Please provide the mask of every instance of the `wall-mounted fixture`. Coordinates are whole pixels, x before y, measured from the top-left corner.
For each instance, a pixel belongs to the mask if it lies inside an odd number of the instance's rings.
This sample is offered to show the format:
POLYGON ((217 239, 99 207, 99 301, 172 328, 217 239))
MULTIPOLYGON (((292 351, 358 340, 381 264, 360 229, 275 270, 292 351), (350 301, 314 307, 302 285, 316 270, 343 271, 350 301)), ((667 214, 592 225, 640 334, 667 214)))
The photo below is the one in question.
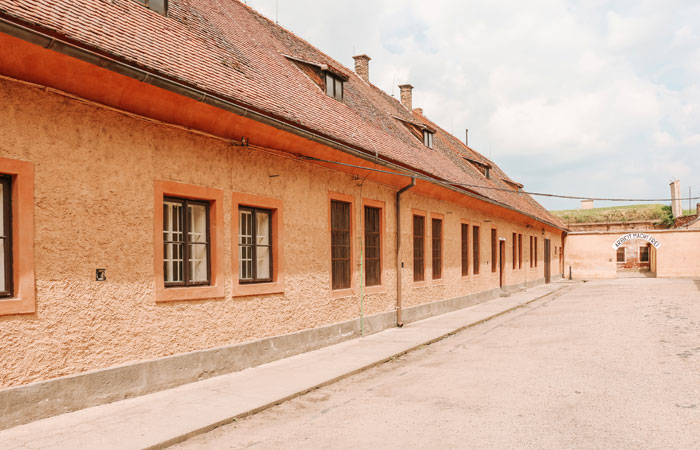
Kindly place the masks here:
POLYGON ((98 281, 106 281, 106 269, 102 269, 98 268, 96 271, 95 280, 98 281))

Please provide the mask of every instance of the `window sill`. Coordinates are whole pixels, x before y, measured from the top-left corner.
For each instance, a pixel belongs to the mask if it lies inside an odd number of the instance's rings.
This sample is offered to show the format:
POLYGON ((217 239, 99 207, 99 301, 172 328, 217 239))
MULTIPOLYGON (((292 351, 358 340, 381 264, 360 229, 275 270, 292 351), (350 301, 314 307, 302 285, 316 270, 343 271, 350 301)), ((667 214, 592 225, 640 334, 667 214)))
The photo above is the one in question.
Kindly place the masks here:
POLYGON ((382 294, 387 293, 387 289, 385 285, 381 285, 366 286, 362 289, 364 289, 364 294, 382 294))
POLYGON ((357 295, 354 289, 352 288, 347 288, 345 289, 331 290, 330 295, 330 297, 334 299, 339 298, 349 297, 353 297, 357 295))
POLYGON ((163 302, 184 301, 195 300, 220 299, 225 297, 224 286, 213 285, 215 286, 186 287, 160 288, 156 289, 156 302, 163 302))
POLYGON ((443 278, 438 278, 440 279, 432 279, 431 281, 431 285, 435 286, 444 285, 445 283, 443 278))
POLYGON ((251 296, 271 294, 277 294, 284 293, 285 288, 284 281, 269 282, 261 283, 240 283, 235 281, 232 290, 232 296, 235 297, 251 296))
POLYGON ((412 287, 416 287, 416 288, 420 287, 424 287, 428 286, 428 281, 424 280, 422 281, 413 281, 412 283, 412 287))
POLYGON ((31 298, 26 298, 23 296, 0 298, 0 316, 8 315, 31 314, 36 312, 34 297, 32 294, 31 298))

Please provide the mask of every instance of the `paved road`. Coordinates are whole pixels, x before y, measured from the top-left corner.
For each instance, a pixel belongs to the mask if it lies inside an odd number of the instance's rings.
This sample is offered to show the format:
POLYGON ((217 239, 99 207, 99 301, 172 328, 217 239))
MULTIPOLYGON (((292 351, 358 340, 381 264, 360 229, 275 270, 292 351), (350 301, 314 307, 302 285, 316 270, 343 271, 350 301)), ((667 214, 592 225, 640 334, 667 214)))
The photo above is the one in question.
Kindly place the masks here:
POLYGON ((622 279, 584 283, 555 300, 545 300, 460 333, 380 366, 180 444, 175 448, 316 449, 414 448, 437 449, 464 448, 495 449, 700 449, 700 280, 622 279))

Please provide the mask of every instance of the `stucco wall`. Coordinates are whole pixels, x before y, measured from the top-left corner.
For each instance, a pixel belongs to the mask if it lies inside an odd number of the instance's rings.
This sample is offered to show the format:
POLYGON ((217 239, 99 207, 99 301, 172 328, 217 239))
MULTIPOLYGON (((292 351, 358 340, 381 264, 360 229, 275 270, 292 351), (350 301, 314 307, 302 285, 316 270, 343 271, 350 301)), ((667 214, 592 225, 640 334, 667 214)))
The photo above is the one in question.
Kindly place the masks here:
MULTIPOLYGON (((566 239, 565 254, 567 265, 571 265, 574 278, 582 279, 589 278, 613 278, 617 276, 616 252, 612 247, 613 243, 628 232, 617 232, 609 233, 598 232, 594 233, 580 233, 569 234, 566 239)), ((700 230, 656 230, 647 232, 662 244, 656 252, 656 277, 700 277, 700 230)), ((629 242, 638 245, 645 245, 646 241, 637 240, 629 242)))
MULTIPOLYGON (((234 147, 228 142, 131 116, 7 80, 0 80, 0 156, 30 161, 35 165, 35 252, 37 314, 0 317, 0 388, 136 361, 242 342, 348 320, 360 316, 360 295, 338 297, 330 291, 329 268, 328 192, 353 195, 355 224, 361 224, 362 198, 386 202, 382 286, 363 296, 364 312, 369 315, 396 309, 394 188, 371 182, 362 183, 349 175, 284 156, 247 147, 234 147), (224 299, 155 303, 153 218, 154 180, 169 180, 224 190, 224 253, 225 295, 224 299), (246 297, 231 297, 232 258, 231 206, 232 192, 242 192, 281 199, 284 210, 285 293, 246 297), (95 268, 107 269, 107 282, 95 282, 95 268)), ((495 226, 506 240, 506 286, 543 278, 543 239, 550 236, 553 246, 561 246, 560 235, 513 224, 447 203, 409 193, 402 198, 402 252, 405 307, 456 297, 498 287, 498 277, 490 268, 490 227, 495 226), (443 280, 430 281, 430 258, 426 258, 426 283, 417 286, 412 280, 411 208, 444 214, 444 259, 443 280), (461 277, 460 222, 464 218, 481 225, 482 274, 461 277), (523 233, 523 269, 511 270, 512 232, 523 233), (537 268, 529 269, 528 236, 538 235, 540 261, 537 268)), ((355 264, 358 268, 362 226, 355 226, 355 264)), ((552 277, 559 271, 553 261, 552 277)), ((426 238, 430 243, 430 226, 426 238)))

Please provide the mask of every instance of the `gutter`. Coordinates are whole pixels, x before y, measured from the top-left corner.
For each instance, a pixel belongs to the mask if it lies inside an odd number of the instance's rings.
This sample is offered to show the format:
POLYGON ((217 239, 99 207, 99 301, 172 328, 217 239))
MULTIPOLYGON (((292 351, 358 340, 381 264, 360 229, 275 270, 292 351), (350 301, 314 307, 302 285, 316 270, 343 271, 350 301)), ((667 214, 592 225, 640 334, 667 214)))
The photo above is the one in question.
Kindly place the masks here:
MULTIPOLYGON (((0 12, 0 32, 83 61, 139 81, 253 120, 352 155, 372 163, 379 163, 385 167, 409 173, 396 174, 411 177, 420 176, 421 172, 384 159, 378 159, 374 152, 368 152, 348 145, 313 131, 294 125, 272 115, 263 113, 220 97, 171 79, 159 74, 142 69, 132 64, 114 59, 91 50, 52 36, 16 22, 22 19, 8 18, 6 13, 0 12)), ((536 221, 563 231, 563 228, 533 215, 464 189, 458 188, 443 180, 433 179, 432 183, 462 194, 523 215, 536 221)))
POLYGON ((396 192, 396 200, 395 205, 396 209, 395 213, 396 217, 396 263, 397 285, 396 314, 397 312, 397 327, 403 327, 402 314, 402 264, 400 259, 401 239, 401 231, 400 200, 402 194, 415 186, 416 182, 416 177, 411 177, 411 183, 396 192))

